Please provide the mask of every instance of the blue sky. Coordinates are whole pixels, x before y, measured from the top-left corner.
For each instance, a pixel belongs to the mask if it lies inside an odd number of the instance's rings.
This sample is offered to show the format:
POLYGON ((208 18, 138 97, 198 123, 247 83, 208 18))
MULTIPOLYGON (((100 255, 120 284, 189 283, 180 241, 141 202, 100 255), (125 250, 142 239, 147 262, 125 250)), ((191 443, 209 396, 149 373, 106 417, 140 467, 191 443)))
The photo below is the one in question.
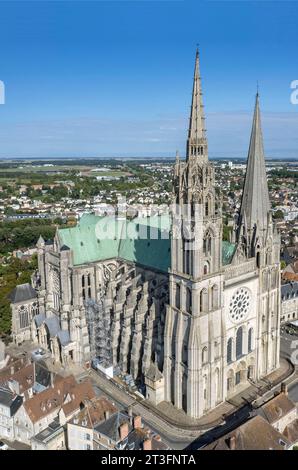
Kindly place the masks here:
POLYGON ((190 105, 193 69, 196 44, 200 43, 201 65, 210 157, 245 157, 247 153, 256 85, 259 80, 266 153, 268 157, 298 157, 298 107, 290 103, 290 83, 298 78, 298 2, 260 1, 91 1, 38 1, 0 2, 0 78, 6 86, 6 103, 0 106, 0 157, 161 156, 173 156, 177 148, 184 155, 188 114, 190 105))

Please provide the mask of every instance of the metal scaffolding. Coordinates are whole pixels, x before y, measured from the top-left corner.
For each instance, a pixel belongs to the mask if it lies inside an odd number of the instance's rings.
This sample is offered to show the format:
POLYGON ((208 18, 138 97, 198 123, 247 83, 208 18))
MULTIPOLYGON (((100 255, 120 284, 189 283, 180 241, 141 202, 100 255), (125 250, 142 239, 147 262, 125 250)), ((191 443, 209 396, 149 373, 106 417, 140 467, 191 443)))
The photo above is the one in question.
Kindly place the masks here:
POLYGON ((106 367, 112 364, 111 337, 111 322, 109 309, 105 308, 105 304, 102 298, 98 303, 91 299, 87 299, 85 303, 86 318, 89 336, 90 349, 91 359, 98 358, 99 361, 104 363, 106 367))

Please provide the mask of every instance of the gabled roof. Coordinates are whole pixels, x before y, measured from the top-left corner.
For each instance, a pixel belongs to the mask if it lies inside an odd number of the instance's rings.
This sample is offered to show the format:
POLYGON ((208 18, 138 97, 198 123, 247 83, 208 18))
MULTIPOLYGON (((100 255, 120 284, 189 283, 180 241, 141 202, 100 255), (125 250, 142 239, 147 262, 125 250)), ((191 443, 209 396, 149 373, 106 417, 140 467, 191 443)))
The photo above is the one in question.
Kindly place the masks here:
POLYGON ((0 404, 4 406, 9 407, 11 406, 16 396, 17 395, 8 388, 9 387, 2 387, 4 386, 0 387, 0 404))
POLYGON ((132 221, 108 216, 101 217, 90 214, 83 215, 78 225, 74 227, 58 230, 58 238, 61 246, 66 245, 73 251, 73 260, 74 266, 106 259, 119 258, 130 261, 162 271, 167 272, 170 262, 170 241, 169 237, 170 221, 168 216, 158 216, 132 219, 132 221), (150 237, 146 234, 152 233, 150 237))
POLYGON ((85 400, 94 398, 95 394, 91 382, 87 380, 78 384, 72 374, 70 376, 63 378, 57 376, 53 386, 35 395, 24 403, 24 407, 30 419, 33 423, 38 421, 42 418, 52 413, 56 410, 62 409, 67 417, 79 409, 81 403, 85 400))
POLYGON ((19 392, 17 392, 21 394, 23 393, 27 390, 33 387, 35 379, 34 374, 34 368, 33 364, 29 364, 13 374, 11 376, 8 381, 14 381, 18 383, 19 385, 19 392))
MULTIPOLYGON (((80 220, 77 226, 68 228, 58 229, 57 234, 60 246, 66 245, 72 250, 73 262, 75 266, 108 259, 118 258, 157 270, 163 272, 167 272, 171 264, 171 242, 170 238, 171 220, 169 215, 164 215, 148 217, 141 217, 130 220, 118 218, 111 216, 98 216, 91 214, 84 214, 80 220)), ((224 240, 222 247, 223 264, 225 265, 230 263, 235 250, 235 245, 224 240)))
POLYGON ((8 297, 11 301, 13 303, 25 302, 25 301, 33 299, 37 297, 37 293, 36 292, 29 283, 24 283, 26 284, 22 284, 15 287, 8 297))
POLYGON ((102 422, 105 418, 105 412, 116 413, 117 409, 106 397, 100 396, 102 397, 96 397, 90 400, 85 401, 84 404, 85 405, 83 409, 75 415, 71 422, 76 425, 82 426, 83 425, 87 428, 91 429, 95 426, 102 422))
POLYGON ((163 377, 163 376, 159 369, 156 361, 154 362, 151 361, 150 367, 149 368, 146 374, 147 377, 153 381, 157 381, 162 379, 163 377))
POLYGON ((296 444, 298 441, 298 419, 296 419, 296 420, 287 425, 283 432, 284 436, 293 444, 296 444))
POLYGON ((287 395, 283 393, 279 393, 276 397, 273 398, 263 405, 260 410, 262 413, 264 418, 271 424, 272 424, 279 420, 290 412, 296 409, 296 405, 287 395))
POLYGON ((65 346, 70 343, 70 338, 69 331, 67 330, 59 330, 57 334, 57 336, 61 345, 64 346, 65 346))
POLYGON ((298 297, 298 282, 290 282, 292 283, 288 283, 281 286, 281 296, 282 300, 286 300, 298 297))
POLYGON ((202 450, 286 450, 291 444, 285 436, 280 433, 261 416, 256 416, 250 419, 234 430, 213 442, 202 449, 202 450), (235 440, 233 449, 231 447, 231 439, 235 440))
POLYGON ((52 317, 46 317, 44 321, 48 328, 50 335, 51 338, 56 336, 58 332, 60 329, 60 325, 59 318, 55 315, 50 316, 52 317))
POLYGON ((107 437, 113 441, 117 443, 120 439, 120 426, 125 423, 128 423, 129 432, 133 429, 129 421, 128 415, 120 411, 113 414, 110 418, 96 426, 95 430, 101 434, 107 437))

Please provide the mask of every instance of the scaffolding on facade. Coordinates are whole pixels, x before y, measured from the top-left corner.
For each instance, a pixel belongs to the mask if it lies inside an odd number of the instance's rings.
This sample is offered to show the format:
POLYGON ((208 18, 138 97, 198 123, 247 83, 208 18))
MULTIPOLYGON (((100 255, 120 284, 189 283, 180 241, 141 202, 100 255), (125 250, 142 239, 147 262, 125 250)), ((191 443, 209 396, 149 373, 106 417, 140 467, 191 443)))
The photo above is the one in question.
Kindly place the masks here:
POLYGON ((111 325, 110 310, 105 307, 104 299, 97 302, 92 299, 86 299, 85 304, 86 320, 88 329, 91 359, 97 358, 106 368, 112 364, 111 337, 111 325))

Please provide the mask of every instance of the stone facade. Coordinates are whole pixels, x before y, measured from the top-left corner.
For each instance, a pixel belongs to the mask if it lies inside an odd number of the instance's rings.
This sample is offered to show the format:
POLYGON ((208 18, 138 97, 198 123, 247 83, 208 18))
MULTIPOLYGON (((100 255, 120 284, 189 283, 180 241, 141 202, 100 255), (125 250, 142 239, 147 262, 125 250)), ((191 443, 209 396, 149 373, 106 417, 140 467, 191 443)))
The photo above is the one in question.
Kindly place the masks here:
MULTIPOLYGON (((231 242, 222 241, 223 225, 220 196, 216 190, 213 165, 208 161, 208 146, 206 138, 199 67, 198 53, 196 58, 191 113, 185 162, 177 156, 174 172, 173 206, 167 230, 161 217, 145 223, 146 218, 128 223, 116 219, 117 229, 132 225, 139 230, 142 225, 147 224, 146 229, 159 227, 157 240, 150 239, 135 242, 128 236, 105 241, 96 228, 103 219, 85 215, 76 228, 58 230, 53 242, 38 241, 38 274, 35 280, 38 295, 39 313, 32 318, 30 333, 32 340, 50 350, 54 359, 66 365, 70 362, 85 364, 97 356, 106 364, 112 364, 147 386, 147 397, 156 404, 165 399, 194 418, 200 417, 245 387, 279 367, 280 279, 279 262, 280 240, 272 221, 266 178, 258 95, 256 102, 245 184, 240 215, 235 221, 231 242)), ((107 221, 105 231, 112 231, 107 221)))

